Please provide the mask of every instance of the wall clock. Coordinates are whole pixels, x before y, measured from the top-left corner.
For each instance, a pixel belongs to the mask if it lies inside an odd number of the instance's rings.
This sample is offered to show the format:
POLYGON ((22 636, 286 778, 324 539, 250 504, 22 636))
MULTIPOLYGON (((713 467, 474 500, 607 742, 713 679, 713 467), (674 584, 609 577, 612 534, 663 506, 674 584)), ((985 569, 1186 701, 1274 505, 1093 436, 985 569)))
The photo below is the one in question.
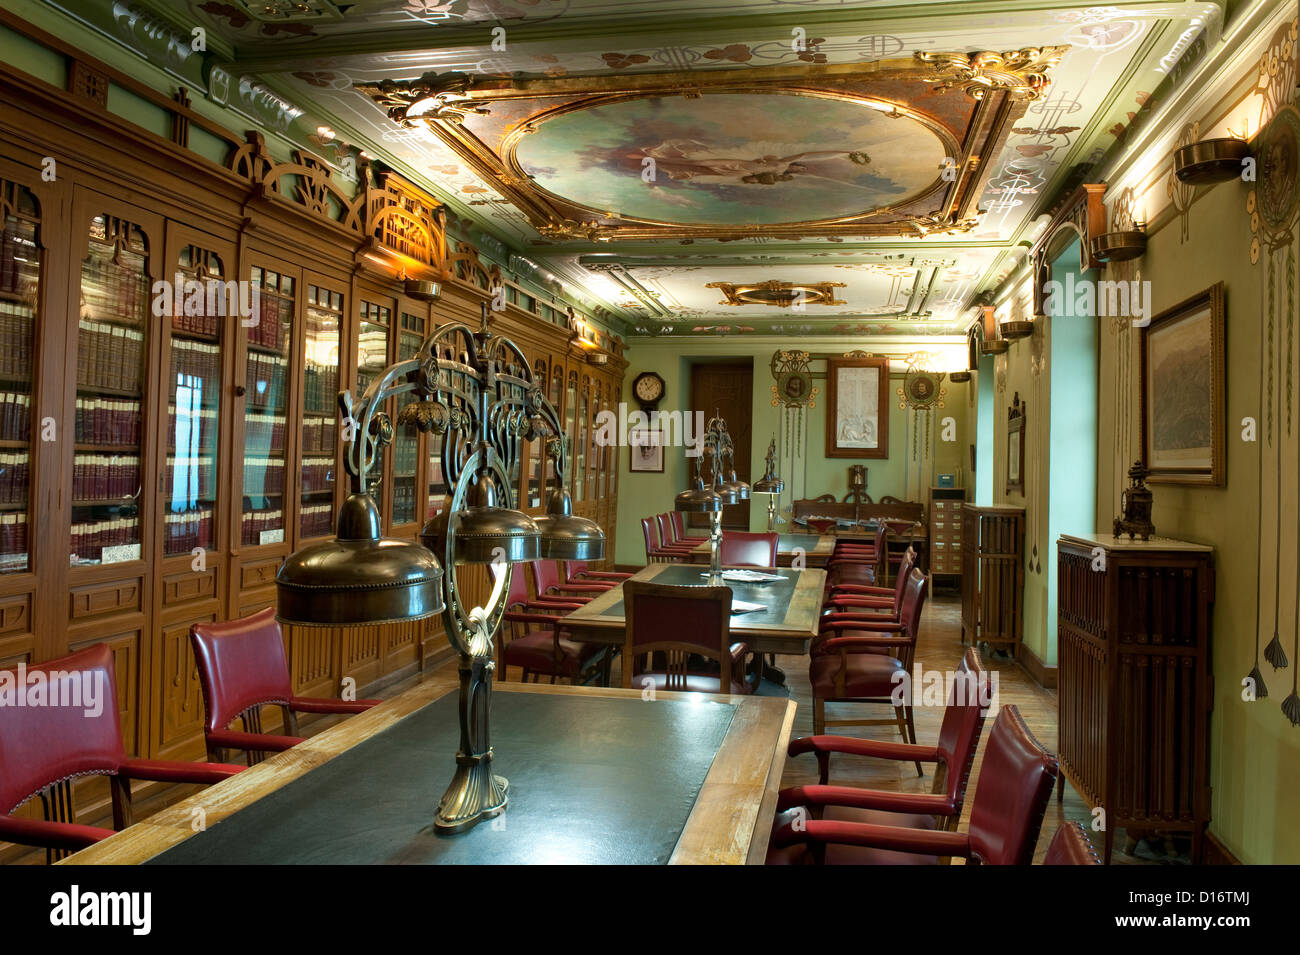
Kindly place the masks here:
POLYGON ((634 395, 644 411, 649 412, 654 411, 664 396, 666 389, 664 378, 654 372, 644 372, 637 376, 633 383, 634 395))

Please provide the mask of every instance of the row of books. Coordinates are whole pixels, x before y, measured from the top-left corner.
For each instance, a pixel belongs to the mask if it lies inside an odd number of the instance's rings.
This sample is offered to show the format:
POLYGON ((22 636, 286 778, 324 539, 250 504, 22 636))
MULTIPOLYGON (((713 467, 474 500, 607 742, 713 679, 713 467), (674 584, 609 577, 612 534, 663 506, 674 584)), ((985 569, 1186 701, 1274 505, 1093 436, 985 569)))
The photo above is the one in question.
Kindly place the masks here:
POLYGON ((12 228, 5 228, 0 239, 0 290, 13 293, 19 292, 36 281, 38 274, 40 256, 29 226, 21 232, 12 228))
POLYGON ((216 440, 219 426, 217 409, 211 408, 192 410, 187 408, 184 417, 184 433, 178 431, 177 409, 169 404, 168 411, 167 434, 169 438, 169 449, 175 449, 179 437, 182 445, 189 447, 195 444, 194 432, 197 427, 197 446, 207 450, 215 456, 216 440))
POLYGON ((292 322, 293 309, 291 300, 263 293, 260 297, 258 323, 248 329, 248 342, 282 351, 287 347, 289 330, 292 322))
POLYGON ((285 463, 283 459, 264 457, 246 457, 244 463, 244 482, 243 486, 245 494, 279 494, 283 492, 285 480, 285 463))
POLYGON ((185 502, 210 499, 214 496, 214 489, 216 485, 216 463, 211 457, 181 456, 168 458, 164 473, 164 489, 170 493, 174 501, 178 498, 185 502))
POLYGON ((337 417, 310 416, 304 415, 302 437, 303 443, 302 452, 333 452, 336 446, 337 426, 337 417))
POLYGON ((164 521, 164 553, 168 555, 187 553, 198 547, 208 549, 212 547, 213 540, 214 510, 210 507, 190 510, 182 513, 166 515, 164 521))
POLYGON ((114 263, 110 255, 92 254, 83 266, 82 281, 83 317, 88 313, 91 318, 110 319, 142 326, 144 316, 149 305, 148 289, 143 271, 143 258, 140 269, 127 268, 114 263))
POLYGON ((10 380, 31 381, 32 375, 34 318, 31 309, 26 305, 5 300, 0 302, 0 377, 10 380))
POLYGON ((137 446, 141 443, 141 403, 135 400, 102 398, 77 398, 75 402, 75 426, 76 442, 81 443, 112 445, 137 446))
POLYGON ((322 365, 309 362, 305 365, 304 378, 304 408, 312 411, 332 413, 337 406, 339 387, 339 375, 337 365, 322 365))
POLYGON ((396 474, 407 475, 414 475, 417 469, 420 456, 420 450, 417 431, 415 438, 400 434, 393 442, 393 450, 394 470, 396 474))
POLYGON ((246 402, 253 407, 284 407, 286 394, 285 386, 287 371, 287 359, 259 352, 250 352, 247 356, 247 391, 246 402))
POLYGON ((142 388, 144 333, 124 326, 92 321, 83 318, 79 322, 79 334, 77 379, 79 386, 92 389, 99 388, 139 394, 142 388))
POLYGON ((30 436, 31 410, 31 395, 5 391, 0 393, 0 438, 7 440, 28 441, 30 436))
POLYGON ((71 542, 74 563, 99 562, 102 558, 103 548, 123 545, 138 544, 140 540, 140 519, 136 517, 121 517, 113 519, 76 523, 71 527, 72 537, 71 542))
POLYGON ((302 465, 302 489, 303 493, 332 489, 335 464, 334 458, 304 458, 302 465))
POLYGON ((283 529, 283 510, 279 509, 248 512, 243 515, 241 526, 241 542, 245 545, 257 545, 262 542, 261 537, 263 531, 283 529))
MULTIPOLYGON (((221 322, 225 319, 225 298, 220 286, 206 286, 203 295, 203 303, 199 308, 190 307, 175 308, 173 304, 166 309, 172 314, 172 326, 174 330, 209 337, 219 336, 221 322), (208 289, 215 289, 214 293, 209 297, 208 289)), ((174 343, 180 339, 172 339, 174 343)))
POLYGON ((392 519, 394 524, 401 524, 413 522, 416 518, 417 510, 415 487, 413 480, 398 480, 393 486, 393 504, 392 519))
POLYGON ((140 488, 140 458, 134 455, 83 454, 78 452, 74 457, 72 494, 74 502, 102 502, 106 503, 136 496, 140 488))
POLYGON ((220 357, 221 349, 219 345, 181 338, 173 338, 171 342, 171 371, 173 380, 197 379, 201 382, 219 382, 221 372, 220 357))
POLYGON ((0 553, 4 559, 0 560, 0 572, 13 572, 27 569, 28 533, 27 513, 22 512, 0 514, 0 553))
POLYGON ((0 452, 0 503, 12 503, 23 504, 27 502, 30 476, 29 455, 24 451, 0 452))
POLYGON ((301 537, 315 537, 327 535, 331 532, 333 524, 333 506, 330 504, 306 506, 301 509, 301 537))
POLYGON ((245 420, 245 448, 254 448, 282 450, 285 446, 286 424, 286 415, 248 415, 245 420))

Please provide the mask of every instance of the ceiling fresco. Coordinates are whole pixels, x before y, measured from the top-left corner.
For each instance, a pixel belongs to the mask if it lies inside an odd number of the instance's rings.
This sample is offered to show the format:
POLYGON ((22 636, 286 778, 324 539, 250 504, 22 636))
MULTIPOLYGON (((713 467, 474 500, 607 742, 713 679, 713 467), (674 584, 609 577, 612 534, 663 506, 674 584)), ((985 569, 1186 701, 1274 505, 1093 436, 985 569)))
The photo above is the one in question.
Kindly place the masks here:
POLYGON ((123 0, 99 28, 137 46, 162 23, 183 36, 203 25, 230 78, 281 107, 286 137, 314 140, 326 159, 360 148, 447 199, 452 212, 608 309, 634 334, 772 334, 953 335, 971 321, 970 298, 1006 273, 1055 192, 1122 138, 1131 119, 1194 43, 1218 38, 1222 2, 1067 3, 1062 0, 926 2, 855 0, 307 0, 123 0), (757 305, 731 306, 708 283, 752 284, 844 281, 836 306, 808 306, 800 316, 757 305), (439 94, 412 123, 401 113, 432 85, 439 94), (1037 67, 1012 69, 1025 54, 1038 57, 1037 67))

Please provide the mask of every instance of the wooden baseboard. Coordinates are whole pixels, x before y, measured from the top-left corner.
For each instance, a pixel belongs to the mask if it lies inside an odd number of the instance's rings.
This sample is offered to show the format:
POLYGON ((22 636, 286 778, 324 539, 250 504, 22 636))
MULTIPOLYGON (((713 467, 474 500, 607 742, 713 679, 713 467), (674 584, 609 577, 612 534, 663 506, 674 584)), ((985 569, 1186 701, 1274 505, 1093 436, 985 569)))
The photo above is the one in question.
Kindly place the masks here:
POLYGON ((1242 865, 1241 861, 1211 832, 1207 829, 1203 843, 1202 858, 1201 863, 1207 865, 1242 865))
POLYGON ((1058 685, 1058 668, 1054 666, 1048 666, 1031 650, 1025 644, 1020 643, 1017 648, 1017 660, 1033 679, 1046 689, 1055 689, 1058 685))

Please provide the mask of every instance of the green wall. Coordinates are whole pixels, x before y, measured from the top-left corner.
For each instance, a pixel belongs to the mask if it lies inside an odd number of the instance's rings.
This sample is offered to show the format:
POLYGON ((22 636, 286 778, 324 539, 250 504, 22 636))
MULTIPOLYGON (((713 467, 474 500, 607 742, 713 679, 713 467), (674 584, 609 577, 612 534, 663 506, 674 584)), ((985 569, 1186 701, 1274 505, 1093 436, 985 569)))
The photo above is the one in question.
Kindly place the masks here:
MULTIPOLYGON (((780 505, 787 517, 791 499, 830 493, 842 499, 848 490, 848 467, 858 462, 868 467, 868 493, 875 501, 888 494, 911 500, 927 500, 932 473, 956 473, 960 481, 970 477, 967 420, 975 414, 970 405, 969 384, 943 383, 945 408, 937 410, 928 450, 922 455, 923 432, 913 452, 912 412, 899 408, 902 360, 891 360, 890 453, 887 459, 825 459, 824 452, 826 385, 824 377, 814 379, 818 394, 806 418, 806 455, 798 457, 792 469, 786 454, 778 474, 787 484, 780 505), (955 441, 941 441, 942 419, 952 416, 955 441), (924 466, 918 478, 918 461, 924 456, 924 466)), ((776 437, 785 413, 772 404, 773 379, 768 365, 774 352, 792 347, 788 341, 765 337, 731 339, 632 339, 625 354, 629 361, 623 397, 630 413, 638 408, 631 390, 634 379, 643 371, 657 371, 666 381, 666 394, 659 408, 660 412, 689 409, 691 364, 731 359, 753 360, 751 481, 762 476, 768 441, 776 437)), ((646 562, 639 519, 672 509, 675 494, 686 487, 692 473, 681 449, 666 449, 664 473, 629 473, 629 451, 619 449, 619 497, 616 563, 635 567, 646 562)), ((839 355, 855 349, 869 350, 873 346, 863 340, 820 338, 800 343, 812 353, 839 355)), ((751 530, 766 530, 766 500, 760 497, 750 501, 751 530)), ((824 376, 825 361, 812 361, 813 376, 824 376)))

